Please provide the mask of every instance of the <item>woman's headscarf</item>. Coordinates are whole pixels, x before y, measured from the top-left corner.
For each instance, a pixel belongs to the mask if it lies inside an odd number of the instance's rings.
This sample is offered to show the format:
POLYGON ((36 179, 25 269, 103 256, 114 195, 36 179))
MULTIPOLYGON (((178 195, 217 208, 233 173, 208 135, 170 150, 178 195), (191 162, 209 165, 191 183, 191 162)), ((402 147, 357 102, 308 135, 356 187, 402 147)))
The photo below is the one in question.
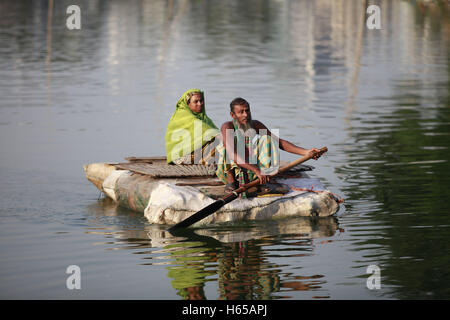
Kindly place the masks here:
POLYGON ((196 93, 200 94, 204 97, 203 92, 198 89, 190 89, 184 93, 177 103, 175 112, 170 119, 165 136, 167 160, 168 164, 174 160, 191 153, 195 150, 202 147, 206 143, 211 140, 220 133, 219 131, 211 119, 205 114, 205 102, 202 111, 198 113, 192 112, 188 105, 188 100, 196 93))

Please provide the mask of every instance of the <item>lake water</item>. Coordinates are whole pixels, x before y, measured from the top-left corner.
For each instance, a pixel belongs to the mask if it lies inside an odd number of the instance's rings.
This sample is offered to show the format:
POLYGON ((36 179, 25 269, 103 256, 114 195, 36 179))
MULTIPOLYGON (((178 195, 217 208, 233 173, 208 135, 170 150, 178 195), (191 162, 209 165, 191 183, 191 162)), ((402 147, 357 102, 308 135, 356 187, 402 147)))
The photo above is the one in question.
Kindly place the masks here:
MULTIPOLYGON (((450 96, 449 85, 450 11, 448 5, 409 1, 265 1, 261 0, 241 1, 1 1, 0 5, 0 298, 5 299, 222 299, 450 299, 450 151, 450 96), (329 152, 318 161, 307 162, 316 168, 310 174, 346 200, 335 217, 326 219, 300 218, 222 226, 195 230, 182 237, 167 237, 166 226, 151 225, 143 215, 117 207, 84 178, 84 163, 121 161, 128 156, 156 156, 165 155, 164 134, 169 119, 181 94, 190 87, 205 90, 207 113, 218 126, 229 118, 228 105, 238 95, 250 101, 253 117, 278 130, 283 138, 306 148, 328 146, 329 152), (81 9, 81 30, 70 30, 66 27, 67 7, 76 3, 81 9), (370 3, 380 6, 381 29, 368 30, 366 8, 370 3), (78 265, 81 272, 81 290, 67 290, 69 265, 78 265), (369 290, 370 265, 380 268, 380 289, 369 290)), ((282 160, 295 160, 295 155, 283 153, 282 160)))

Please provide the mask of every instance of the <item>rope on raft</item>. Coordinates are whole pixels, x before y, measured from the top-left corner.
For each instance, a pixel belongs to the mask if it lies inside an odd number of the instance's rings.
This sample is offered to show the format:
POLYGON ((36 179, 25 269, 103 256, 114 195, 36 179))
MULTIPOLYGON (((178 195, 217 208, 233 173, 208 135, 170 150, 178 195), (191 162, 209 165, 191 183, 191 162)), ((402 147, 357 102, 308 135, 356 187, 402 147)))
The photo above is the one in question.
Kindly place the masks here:
POLYGON ((304 191, 318 193, 326 193, 330 195, 336 202, 340 204, 344 202, 345 200, 345 199, 335 194, 328 191, 320 190, 314 190, 314 186, 311 187, 311 189, 305 188, 299 188, 292 186, 289 187, 294 191, 304 191))

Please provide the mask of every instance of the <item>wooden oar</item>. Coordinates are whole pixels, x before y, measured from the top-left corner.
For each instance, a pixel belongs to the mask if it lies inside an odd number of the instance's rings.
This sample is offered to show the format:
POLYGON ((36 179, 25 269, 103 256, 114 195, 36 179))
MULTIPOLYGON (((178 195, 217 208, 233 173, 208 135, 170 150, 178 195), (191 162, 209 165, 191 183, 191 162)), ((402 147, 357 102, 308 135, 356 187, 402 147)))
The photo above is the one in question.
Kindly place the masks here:
MULTIPOLYGON (((186 228, 210 215, 214 213, 221 208, 226 204, 238 198, 239 194, 247 190, 252 187, 259 185, 260 183, 258 178, 251 182, 240 187, 222 198, 217 200, 189 217, 168 229, 171 233, 177 229, 182 228, 186 228)), ((312 155, 307 155, 290 163, 287 165, 279 169, 277 173, 271 176, 275 176, 278 174, 286 171, 316 156, 319 156, 328 151, 327 147, 322 147, 320 151, 312 155)))

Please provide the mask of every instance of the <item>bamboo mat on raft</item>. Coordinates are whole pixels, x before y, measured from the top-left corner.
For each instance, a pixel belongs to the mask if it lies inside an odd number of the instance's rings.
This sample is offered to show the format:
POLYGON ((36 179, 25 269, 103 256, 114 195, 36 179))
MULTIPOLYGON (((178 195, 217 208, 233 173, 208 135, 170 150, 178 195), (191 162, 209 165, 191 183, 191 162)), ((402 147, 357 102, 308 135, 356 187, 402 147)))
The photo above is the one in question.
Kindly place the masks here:
MULTIPOLYGON (((128 157, 124 159, 130 161, 126 163, 121 163, 113 164, 117 169, 128 170, 132 172, 141 174, 156 178, 177 178, 200 177, 215 177, 216 165, 178 165, 166 164, 166 157, 128 157)), ((289 170, 290 172, 309 171, 315 167, 303 165, 299 165, 289 170)), ((282 166, 286 164, 282 162, 282 166)))
POLYGON ((131 162, 129 163, 124 163, 116 164, 115 167, 119 169, 128 170, 133 172, 142 174, 157 178, 182 177, 210 177, 215 176, 216 166, 214 165, 207 166, 201 165, 174 165, 164 164, 142 163, 131 162))

